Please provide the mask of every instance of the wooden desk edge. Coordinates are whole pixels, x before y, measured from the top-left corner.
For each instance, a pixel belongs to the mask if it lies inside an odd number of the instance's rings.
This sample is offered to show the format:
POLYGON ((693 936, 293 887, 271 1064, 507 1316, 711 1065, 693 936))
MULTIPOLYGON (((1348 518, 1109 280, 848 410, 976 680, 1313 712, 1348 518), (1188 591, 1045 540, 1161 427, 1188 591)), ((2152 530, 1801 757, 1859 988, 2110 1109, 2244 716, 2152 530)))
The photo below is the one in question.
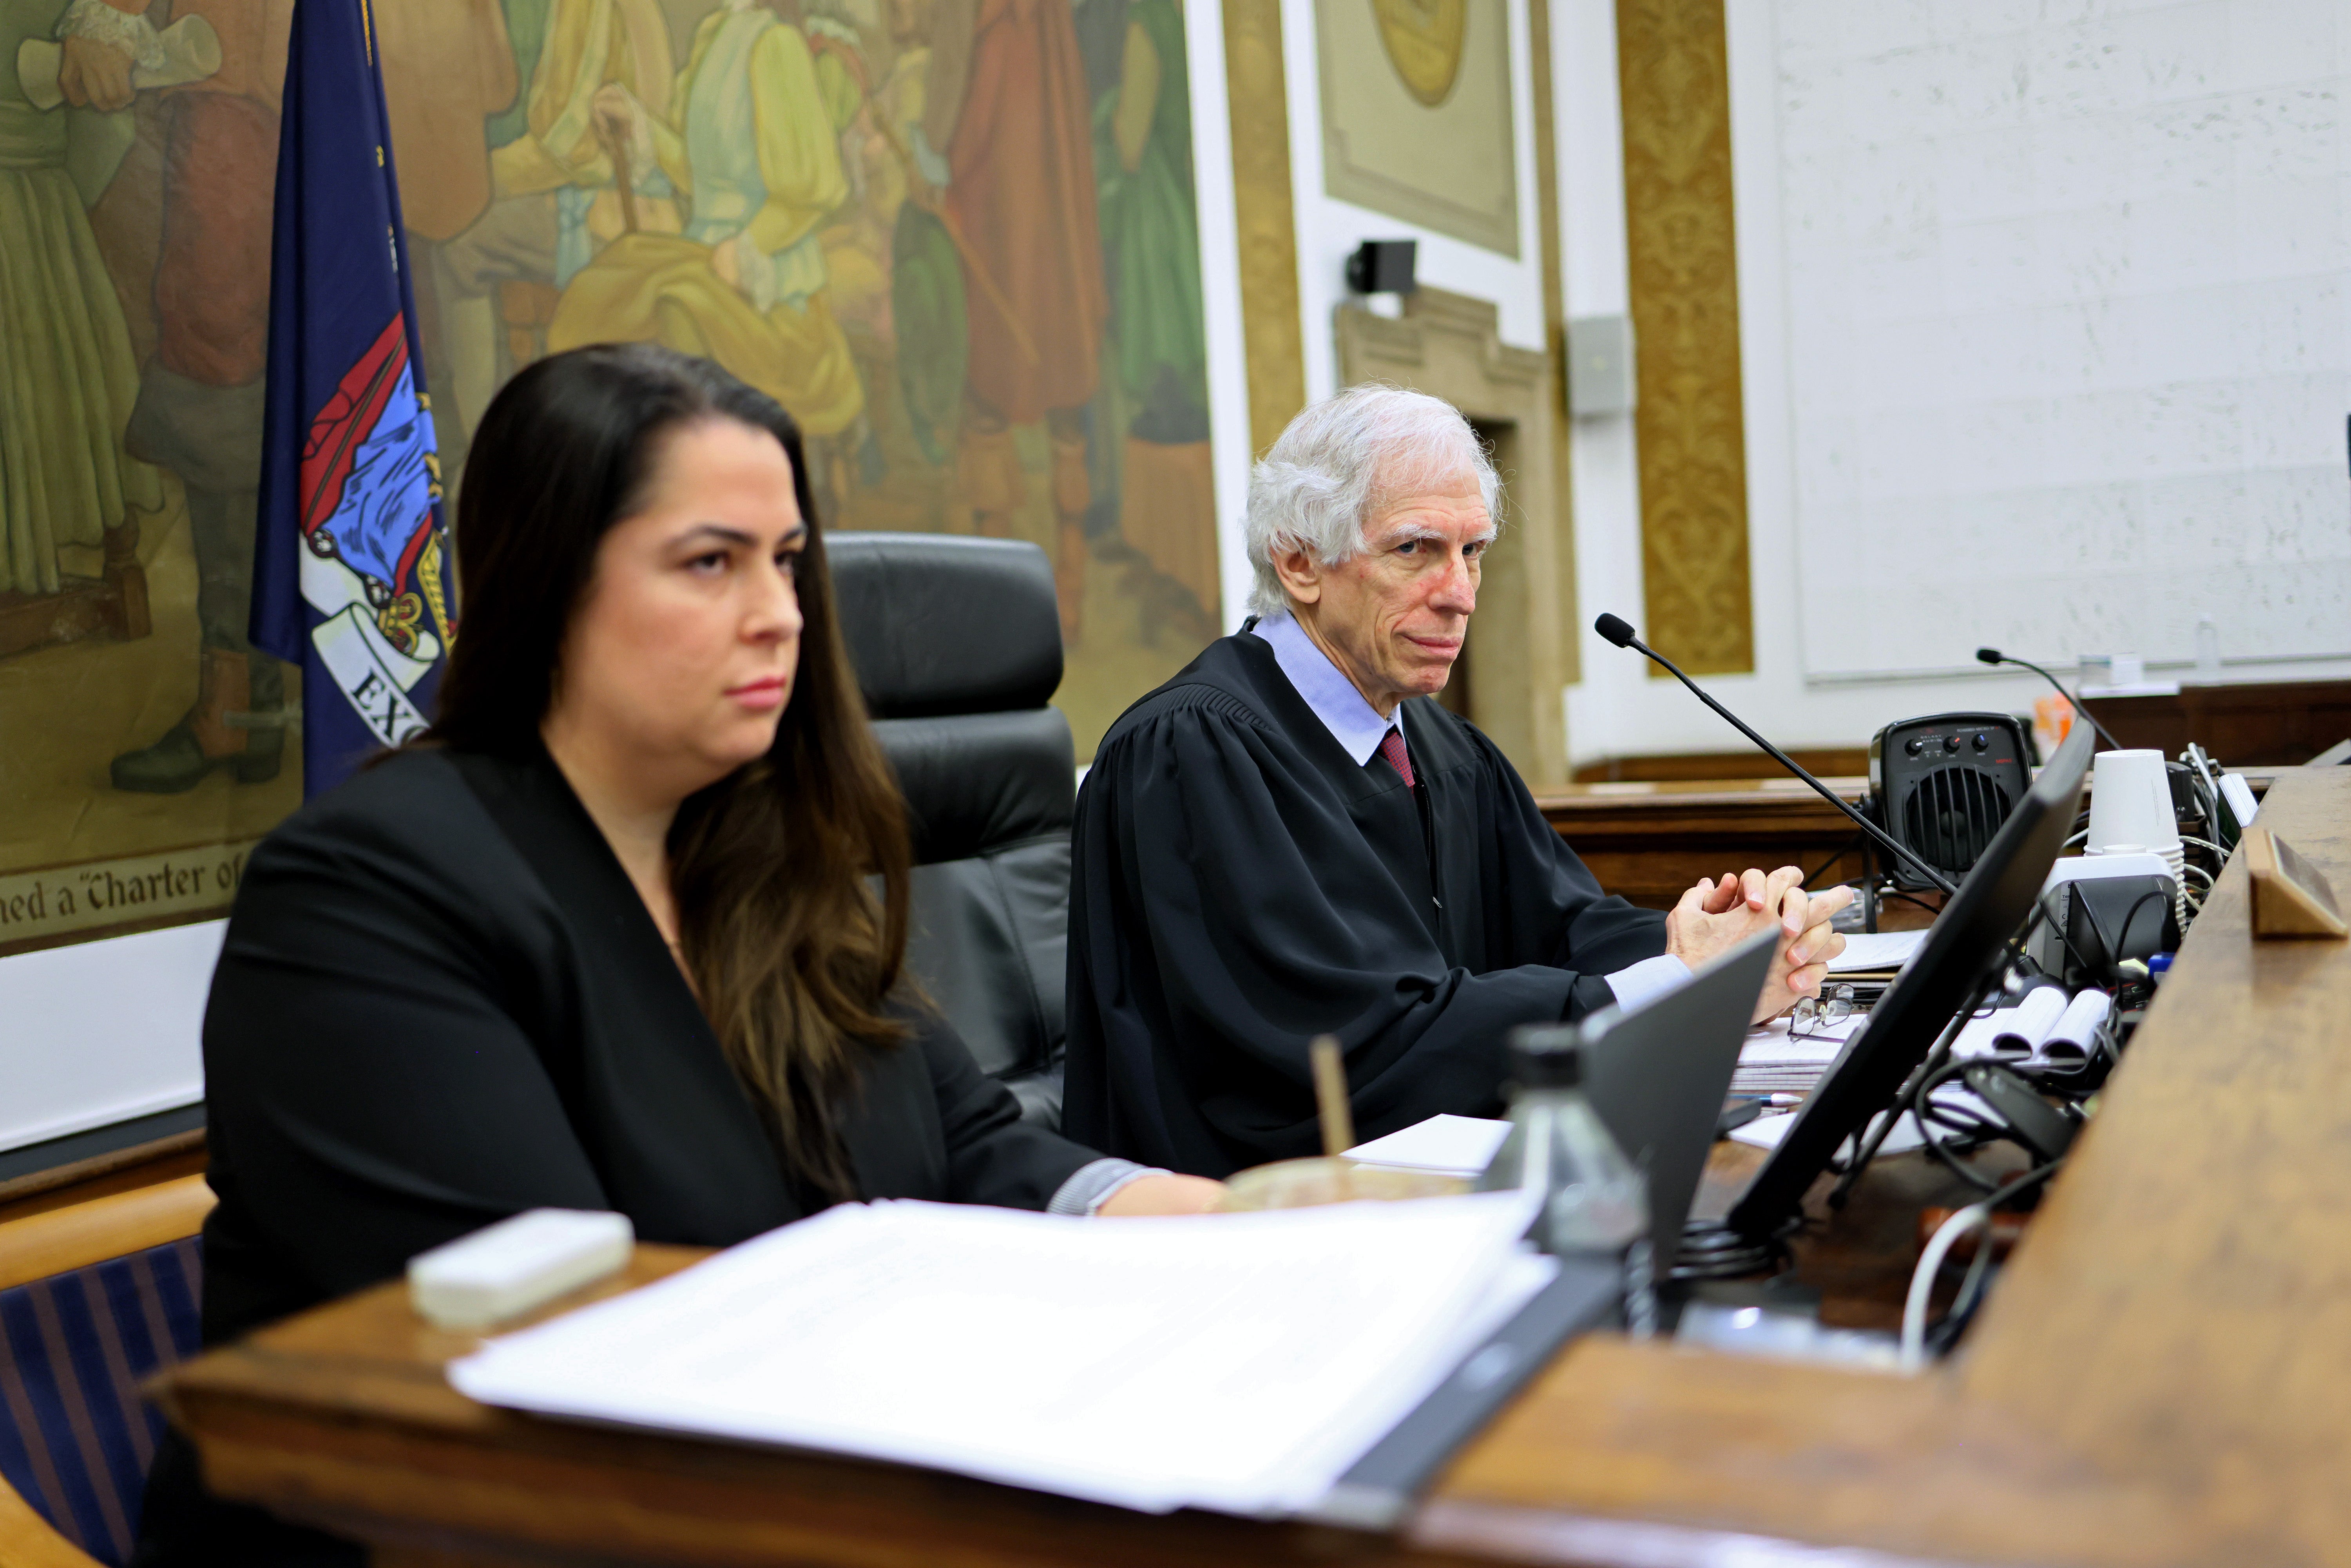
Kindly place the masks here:
MULTIPOLYGON (((1666 1565, 1714 1563, 1733 1549, 1758 1564, 1808 1560, 1827 1542, 1772 1532, 1704 1502, 1671 1511, 1525 1506, 1460 1484, 1473 1453, 1557 1453, 1553 1446, 1480 1439, 1420 1512, 1394 1535, 1187 1513, 1154 1517, 920 1469, 538 1419, 479 1405, 450 1386, 442 1369, 480 1342, 416 1320, 395 1281, 298 1316, 161 1375, 151 1386, 173 1419, 194 1437, 215 1490, 323 1529, 384 1545, 496 1560, 501 1549, 589 1552, 595 1549, 697 1563, 896 1563, 909 1519, 937 1536, 924 1542, 925 1561, 969 1568, 999 1568, 1008 1554, 1039 1564, 1309 1562, 1413 1568, 1499 1561, 1666 1565)), ((1596 1385, 1668 1377, 1684 1405, 1718 1396, 1798 1409, 1784 1390, 1828 1379, 1901 1426, 1936 1419, 1949 1400, 1946 1379, 1900 1380, 1673 1351, 1603 1337, 1572 1348, 1504 1419, 1541 1421, 1596 1385)), ((622 1273, 549 1305, 537 1322, 657 1280, 707 1255, 703 1249, 641 1245, 622 1273)), ((1926 1568, 1955 1559, 1877 1551, 1871 1568, 1926 1568)))
MULTIPOLYGON (((449 1385, 441 1368, 479 1342, 434 1329, 408 1314, 403 1286, 393 1282, 304 1314, 161 1375, 152 1385, 174 1420, 196 1438, 209 1484, 221 1493, 370 1543, 493 1563, 504 1551, 748 1565, 783 1561, 864 1566, 904 1563, 907 1531, 923 1534, 921 1560, 952 1568, 998 1568, 1010 1558, 1042 1565, 1323 1563, 1370 1568, 1451 1568, 1496 1561, 1701 1568, 1733 1552, 1754 1564, 1814 1563, 1827 1541, 1775 1533, 1703 1503, 1672 1511, 1531 1506, 1446 1485, 1395 1535, 1187 1512, 1156 1517, 921 1469, 546 1420, 477 1405, 449 1385)), ((1902 1426, 1941 1418, 1950 1400, 1946 1379, 1904 1380, 1678 1352, 1604 1337, 1573 1348, 1505 1419, 1541 1419, 1581 1383, 1617 1387, 1627 1367, 1646 1382, 1668 1370, 1683 1401, 1729 1389, 1731 1408, 1757 1397, 1793 1412, 1782 1390, 1828 1378, 1902 1426)), ((705 1255, 696 1249, 643 1247, 623 1274, 549 1306, 541 1319, 653 1281, 705 1255)), ((1941 1568, 1962 1558, 1876 1548, 1849 1561, 1871 1568, 1941 1568)))
MULTIPOLYGON (((1008 1562, 1079 1568, 1111 1561, 1151 1568, 1201 1563, 1332 1563, 1371 1568, 1468 1568, 1473 1559, 1388 1535, 1314 1524, 1265 1522, 1190 1511, 1159 1517, 916 1467, 550 1420, 479 1405, 450 1386, 442 1369, 480 1340, 434 1329, 409 1312, 403 1284, 392 1281, 299 1315, 156 1376, 148 1390, 197 1444, 207 1482, 217 1493, 371 1544, 451 1554, 436 1563, 569 1560, 829 1563, 874 1568, 917 1560, 948 1568, 1001 1568, 1008 1562), (917 1551, 904 1539, 910 1527, 925 1534, 917 1551)), ((538 1322, 652 1281, 709 1255, 705 1249, 641 1244, 622 1273, 562 1299, 525 1322, 538 1322)))

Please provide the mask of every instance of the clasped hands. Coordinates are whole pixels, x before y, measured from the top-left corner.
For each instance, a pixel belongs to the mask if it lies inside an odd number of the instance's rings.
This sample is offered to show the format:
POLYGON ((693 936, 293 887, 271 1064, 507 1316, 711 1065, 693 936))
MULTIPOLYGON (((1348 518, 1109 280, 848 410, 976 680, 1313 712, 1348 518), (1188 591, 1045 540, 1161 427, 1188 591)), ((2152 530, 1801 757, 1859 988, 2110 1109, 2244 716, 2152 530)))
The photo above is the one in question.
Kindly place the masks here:
MULTIPOLYGON (((1825 977, 1828 961, 1844 949, 1844 938, 1831 929, 1832 915, 1853 901, 1853 889, 1841 886, 1821 894, 1808 894, 1802 886, 1803 873, 1793 866, 1765 873, 1758 870, 1698 883, 1686 892, 1667 918, 1667 951, 1693 969, 1777 924, 1780 939, 1751 1021, 1760 1023, 1788 1009, 1802 997, 1817 994, 1825 977)), ((1224 1192, 1222 1184, 1194 1176, 1146 1175, 1118 1190, 1097 1212, 1105 1216, 1186 1214, 1212 1210, 1224 1192)))
POLYGON ((1682 959, 1693 970, 1776 923, 1781 936, 1752 1021, 1760 1023, 1786 1010, 1802 997, 1819 994, 1830 960, 1844 950, 1845 938, 1831 930, 1831 916, 1853 901, 1853 889, 1840 886, 1820 894, 1806 894, 1800 869, 1784 866, 1768 874, 1751 868, 1738 877, 1726 873, 1719 882, 1701 880, 1683 894, 1667 920, 1667 953, 1682 959))

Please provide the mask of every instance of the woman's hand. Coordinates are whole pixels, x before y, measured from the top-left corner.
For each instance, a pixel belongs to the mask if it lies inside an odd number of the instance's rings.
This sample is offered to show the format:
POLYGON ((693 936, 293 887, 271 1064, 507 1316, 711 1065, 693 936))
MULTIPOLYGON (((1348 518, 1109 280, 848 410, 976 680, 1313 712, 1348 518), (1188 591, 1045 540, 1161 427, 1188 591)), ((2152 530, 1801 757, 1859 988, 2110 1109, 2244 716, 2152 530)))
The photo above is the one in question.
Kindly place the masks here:
POLYGON ((1139 1176, 1120 1187, 1095 1210, 1098 1217, 1129 1217, 1189 1215, 1212 1212, 1228 1190, 1223 1183, 1207 1178, 1180 1175, 1149 1175, 1139 1176))

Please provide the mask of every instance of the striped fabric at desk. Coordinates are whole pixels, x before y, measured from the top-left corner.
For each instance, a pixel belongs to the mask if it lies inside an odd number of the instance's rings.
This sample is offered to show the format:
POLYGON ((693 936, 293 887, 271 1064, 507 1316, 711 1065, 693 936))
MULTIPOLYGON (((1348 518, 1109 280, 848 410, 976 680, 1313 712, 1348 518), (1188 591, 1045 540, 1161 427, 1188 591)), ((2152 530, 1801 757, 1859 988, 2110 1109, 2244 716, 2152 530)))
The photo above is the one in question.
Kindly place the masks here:
POLYGON ((144 1479, 164 1424, 159 1411, 141 1398, 138 1385, 154 1372, 194 1354, 199 1341, 200 1243, 193 1237, 0 1291, 0 1475, 57 1531, 100 1562, 118 1566, 129 1558, 138 1524, 144 1479))

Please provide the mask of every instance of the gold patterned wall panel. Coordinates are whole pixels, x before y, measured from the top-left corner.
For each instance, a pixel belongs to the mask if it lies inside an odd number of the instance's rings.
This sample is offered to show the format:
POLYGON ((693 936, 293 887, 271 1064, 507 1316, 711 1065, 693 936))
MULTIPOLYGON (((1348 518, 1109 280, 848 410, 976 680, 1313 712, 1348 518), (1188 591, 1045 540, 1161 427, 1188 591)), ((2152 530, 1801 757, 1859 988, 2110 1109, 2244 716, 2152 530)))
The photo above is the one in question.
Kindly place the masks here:
POLYGON ((1617 0, 1616 14, 1622 102, 1632 311, 1636 336, 1638 444, 1647 637, 1656 648, 1695 673, 1747 672, 1754 667, 1744 459, 1734 214, 1722 0, 1617 0))
POLYGON ((1560 652, 1563 685, 1580 680, 1580 638, 1574 632, 1579 619, 1571 477, 1571 418, 1564 371, 1566 320, 1562 279, 1564 239, 1560 211, 1550 0, 1530 0, 1530 45, 1535 124, 1535 170, 1546 340, 1551 366, 1547 391, 1552 406, 1552 517, 1560 543, 1556 554, 1558 605, 1564 632, 1560 652))
POLYGON ((1245 360, 1253 455, 1264 453, 1305 402, 1302 340, 1280 0, 1224 0, 1223 12, 1240 283, 1246 345, 1245 360))

